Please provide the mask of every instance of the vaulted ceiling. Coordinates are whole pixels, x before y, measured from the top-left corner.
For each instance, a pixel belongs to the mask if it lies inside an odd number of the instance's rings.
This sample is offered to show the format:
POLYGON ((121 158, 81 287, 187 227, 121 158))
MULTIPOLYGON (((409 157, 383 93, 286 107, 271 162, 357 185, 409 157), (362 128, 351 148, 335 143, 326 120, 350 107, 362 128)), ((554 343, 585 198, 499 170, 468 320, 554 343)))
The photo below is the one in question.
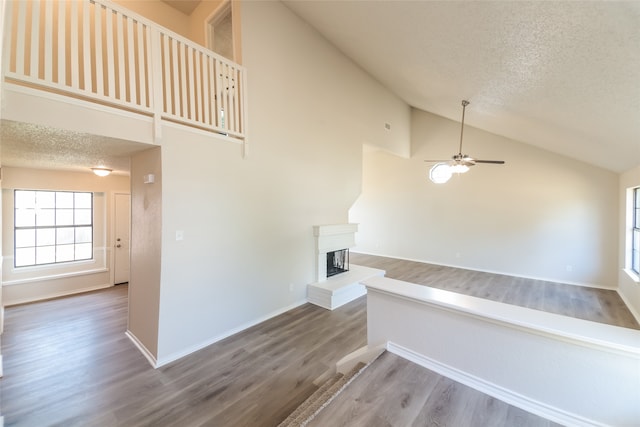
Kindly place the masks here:
MULTIPOLYGON (((466 124, 618 172, 640 165, 640 2, 454 1, 306 1, 284 0, 285 5, 319 32, 351 59, 410 105, 455 120, 460 120, 462 98, 472 102, 467 109, 466 124)), ((452 140, 452 153, 456 143, 452 140)))
MULTIPOLYGON (((462 98, 468 100, 466 124, 618 172, 640 165, 640 2, 454 1, 352 1, 348 0, 314 1, 283 0, 284 4, 321 34, 352 60, 411 106, 455 120, 460 120, 462 98)), ((3 163, 9 163, 12 154, 21 166, 26 160, 19 157, 20 150, 28 149, 32 167, 59 167, 77 169, 82 162, 109 163, 126 174, 128 154, 144 148, 119 141, 101 141, 99 152, 93 151, 91 136, 51 131, 56 144, 49 151, 28 139, 35 134, 44 139, 47 129, 25 128, 4 122, 1 128, 3 163), (88 159, 76 158, 83 152, 88 153, 88 159), (105 149, 114 143, 113 153, 105 149)), ((201 0, 163 0, 186 13, 192 11, 201 0)), ((465 146, 470 147, 474 142, 465 138, 465 146)), ((452 141, 453 152, 458 141, 452 141)))
POLYGON ((197 7, 201 2, 201 0, 161 0, 164 2, 183 13, 186 15, 190 15, 197 7))

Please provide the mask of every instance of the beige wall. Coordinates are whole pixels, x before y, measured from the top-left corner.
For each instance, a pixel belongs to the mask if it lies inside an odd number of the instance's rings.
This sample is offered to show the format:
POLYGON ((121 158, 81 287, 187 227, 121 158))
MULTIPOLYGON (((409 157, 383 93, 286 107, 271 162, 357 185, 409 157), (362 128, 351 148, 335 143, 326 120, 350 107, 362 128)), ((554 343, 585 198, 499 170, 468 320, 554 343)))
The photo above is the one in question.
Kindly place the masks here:
MULTIPOLYGON (((207 46, 207 23, 213 13, 217 10, 224 4, 224 0, 205 0, 200 2, 197 8, 193 11, 189 17, 190 26, 189 27, 189 38, 197 43, 201 44, 203 46, 207 46)), ((239 2, 231 2, 234 3, 238 3, 235 9, 239 9, 239 2)))
POLYGON ((476 165, 467 174, 452 177, 447 184, 433 184, 428 178, 429 165, 423 159, 447 158, 456 152, 460 128, 459 123, 415 109, 412 115, 412 158, 404 159, 378 151, 366 152, 364 159, 363 193, 351 210, 350 221, 360 223, 356 249, 364 252, 486 271, 572 283, 615 288, 618 281, 617 265, 618 221, 618 178, 617 174, 511 140, 470 127, 465 127, 465 153, 484 159, 504 159, 507 165, 476 165))
POLYGON ((9 305, 27 302, 85 291, 113 285, 113 278, 111 254, 112 240, 111 232, 112 226, 112 206, 114 193, 129 193, 129 177, 112 175, 108 177, 100 178, 91 173, 72 172, 3 167, 2 194, 2 229, 3 243, 2 289, 4 304, 9 305), (17 269, 13 267, 13 189, 65 190, 70 191, 94 191, 94 259, 90 262, 56 264, 56 265, 17 269))
POLYGON ((160 288, 162 243, 161 227, 162 219, 163 183, 160 148, 152 148, 132 156, 131 163, 131 264, 130 275, 128 331, 153 359, 157 359, 158 350, 159 306, 161 292, 160 288), (144 176, 149 174, 155 175, 155 182, 151 184, 144 184, 144 176))
MULTIPOLYGON (((207 39, 208 35, 207 24, 215 12, 224 5, 225 1, 213 0, 203 0, 189 17, 189 38, 203 46, 207 46, 207 39)), ((241 1, 235 0, 229 0, 231 3, 233 34, 233 61, 242 65, 242 22, 241 11, 242 13, 241 1)))
POLYGON ((619 230, 619 247, 618 280, 619 292, 637 319, 640 319, 640 283, 637 279, 635 280, 624 270, 627 265, 630 245, 630 236, 629 229, 631 218, 627 219, 627 215, 632 202, 630 199, 631 195, 629 190, 640 185, 640 166, 620 175, 619 192, 620 225, 619 230))
POLYGON ((409 150, 409 108, 340 53, 279 2, 248 2, 242 4, 244 61, 248 70, 249 124, 249 156, 243 160, 240 146, 203 134, 186 136, 174 127, 163 127, 162 158, 163 189, 162 200, 162 265, 158 353, 161 364, 306 300, 306 285, 314 281, 313 225, 346 222, 349 208, 361 192, 361 145, 366 142, 405 152, 409 150), (394 124, 391 133, 384 129, 385 120, 394 124), (184 239, 176 242, 176 231, 183 231, 184 239))
POLYGON ((165 3, 159 0, 114 0, 114 3, 118 4, 178 34, 188 38, 190 33, 190 26, 189 17, 165 3))
MULTIPOLYGON (((114 2, 140 15, 165 27, 174 32, 203 46, 207 47, 207 22, 215 11, 224 4, 224 0, 203 0, 190 15, 186 15, 159 0, 114 0, 114 2)), ((241 1, 231 0, 234 35, 234 59, 236 63, 242 64, 242 38, 241 1)))

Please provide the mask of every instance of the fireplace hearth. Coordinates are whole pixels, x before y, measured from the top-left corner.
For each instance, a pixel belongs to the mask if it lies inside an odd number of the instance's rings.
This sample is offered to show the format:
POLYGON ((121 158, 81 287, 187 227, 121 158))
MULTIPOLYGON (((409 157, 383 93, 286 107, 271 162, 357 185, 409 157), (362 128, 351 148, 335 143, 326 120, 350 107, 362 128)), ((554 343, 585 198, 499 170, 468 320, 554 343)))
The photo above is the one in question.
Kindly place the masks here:
POLYGON ((369 278, 377 276, 384 276, 385 272, 381 270, 349 263, 349 249, 355 247, 355 234, 358 228, 358 224, 347 223, 349 224, 337 224, 319 225, 312 227, 315 239, 316 269, 316 282, 309 284, 307 290, 307 297, 309 302, 327 309, 332 310, 366 294, 366 288, 361 282, 369 278))
POLYGON ((349 271, 349 248, 335 251, 327 252, 327 263, 326 276, 329 277, 348 271, 349 271))

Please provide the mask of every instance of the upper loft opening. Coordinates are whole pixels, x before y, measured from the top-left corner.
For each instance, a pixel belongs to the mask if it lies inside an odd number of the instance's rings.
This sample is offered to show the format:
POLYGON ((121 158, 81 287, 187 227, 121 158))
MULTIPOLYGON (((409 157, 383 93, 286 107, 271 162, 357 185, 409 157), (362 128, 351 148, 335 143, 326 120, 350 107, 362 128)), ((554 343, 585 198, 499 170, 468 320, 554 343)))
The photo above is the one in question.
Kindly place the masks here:
POLYGON ((42 91, 135 113, 154 120, 154 141, 161 139, 160 130, 162 122, 170 122, 210 132, 237 142, 244 142, 246 133, 245 101, 246 71, 242 66, 192 41, 118 5, 100 0, 87 0, 83 1, 62 0, 58 1, 7 2, 7 24, 4 33, 3 84, 20 86, 33 91, 42 91))

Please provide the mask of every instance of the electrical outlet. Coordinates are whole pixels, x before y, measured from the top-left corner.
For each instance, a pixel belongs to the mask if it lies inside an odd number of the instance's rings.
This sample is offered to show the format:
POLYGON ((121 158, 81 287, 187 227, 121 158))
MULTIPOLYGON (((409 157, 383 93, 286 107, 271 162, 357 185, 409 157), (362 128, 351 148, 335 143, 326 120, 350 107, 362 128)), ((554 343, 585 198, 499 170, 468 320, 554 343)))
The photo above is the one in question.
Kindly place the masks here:
POLYGON ((566 265, 566 271, 568 272, 572 272, 573 270, 573 266, 571 265, 566 265))
POLYGON ((176 241, 180 241, 184 240, 184 232, 181 230, 177 230, 176 233, 176 241))
POLYGON ((289 291, 292 292, 294 291, 294 285, 295 284, 291 283, 289 285, 289 291))

